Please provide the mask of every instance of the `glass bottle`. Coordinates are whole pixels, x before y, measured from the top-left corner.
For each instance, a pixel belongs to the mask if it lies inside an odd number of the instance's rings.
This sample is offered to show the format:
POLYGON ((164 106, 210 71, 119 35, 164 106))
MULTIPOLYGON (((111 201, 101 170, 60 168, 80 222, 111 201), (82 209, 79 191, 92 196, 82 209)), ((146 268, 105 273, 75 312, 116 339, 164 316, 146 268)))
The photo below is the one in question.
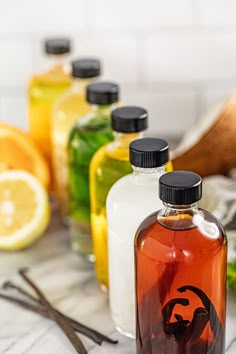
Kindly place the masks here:
POLYGON ((90 167, 90 188, 91 210, 91 224, 93 244, 93 248, 96 261, 95 267, 97 278, 103 290, 106 290, 108 286, 108 261, 107 238, 106 202, 107 195, 110 189, 115 182, 122 177, 130 173, 132 169, 129 159, 129 146, 132 141, 143 136, 143 131, 147 129, 147 111, 143 108, 131 106, 127 106, 115 109, 112 113, 112 128, 115 137, 114 141, 102 147, 94 154, 90 167))
POLYGON ((58 200, 61 212, 65 220, 68 216, 68 168, 67 147, 69 132, 75 122, 80 118, 86 115, 90 109, 85 97, 87 85, 100 75, 100 62, 95 59, 79 59, 72 62, 72 79, 73 77, 72 86, 65 93, 61 95, 55 103, 53 111, 52 128, 52 147, 53 167, 55 182, 55 188, 56 196, 58 200))
POLYGON ((54 102, 58 96, 70 87, 71 83, 70 75, 66 71, 65 62, 66 56, 70 51, 70 41, 67 39, 50 39, 45 41, 45 52, 47 55, 48 63, 48 67, 46 71, 40 74, 37 74, 33 76, 29 83, 28 90, 28 115, 29 133, 37 146, 48 162, 51 173, 52 173, 51 146, 51 131, 52 109, 54 102))
POLYGON ((116 84, 108 82, 99 82, 87 85, 87 100, 90 104, 90 111, 87 116, 81 119, 75 124, 70 133, 68 145, 69 173, 69 217, 70 215, 69 228, 72 248, 89 260, 93 261, 92 242, 90 224, 90 202, 89 179, 89 168, 90 162, 94 154, 100 147, 114 139, 111 127, 111 111, 116 108, 116 105, 119 99, 119 88, 116 84))
MULTIPOLYGON (((133 245, 135 233, 140 223, 146 216, 155 211, 158 206, 158 197, 157 182, 161 175, 165 173, 166 165, 168 161, 168 143, 164 140, 152 138, 144 138, 133 141, 130 145, 130 162, 135 172, 119 179, 112 187, 107 198, 108 243, 110 308, 113 320, 117 329, 122 333, 133 338, 135 337, 135 298, 134 275, 134 258, 133 245)), ((160 200, 159 205, 162 205, 160 200)))
POLYGON ((142 222, 136 234, 135 243, 137 326, 137 354, 145 354, 168 353, 177 354, 181 353, 202 354, 221 354, 225 353, 226 274, 227 242, 225 233, 222 226, 213 215, 202 209, 198 208, 197 201, 201 199, 201 178, 196 173, 181 171, 166 174, 160 178, 160 197, 166 207, 149 216, 142 222))

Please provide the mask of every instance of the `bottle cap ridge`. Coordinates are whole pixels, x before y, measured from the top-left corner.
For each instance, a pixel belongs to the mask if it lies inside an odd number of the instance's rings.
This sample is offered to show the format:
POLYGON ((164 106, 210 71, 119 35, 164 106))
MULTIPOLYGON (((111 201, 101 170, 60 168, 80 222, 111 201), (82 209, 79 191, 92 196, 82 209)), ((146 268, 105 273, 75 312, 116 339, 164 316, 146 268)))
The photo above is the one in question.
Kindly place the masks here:
POLYGON ((170 172, 166 174, 162 175, 159 181, 160 186, 159 191, 159 196, 162 201, 167 203, 179 205, 185 205, 194 203, 200 200, 202 196, 202 181, 201 177, 197 174, 189 171, 173 171, 175 172, 170 172))
POLYGON ((115 109, 112 113, 112 122, 111 120, 112 130, 113 130, 117 132, 126 133, 131 133, 143 131, 147 129, 148 117, 148 113, 146 109, 140 107, 132 106, 126 106, 119 108, 115 109))
POLYGON ((119 99, 119 87, 117 84, 110 82, 96 82, 98 83, 94 83, 87 86, 87 90, 86 94, 87 98, 87 101, 92 104, 98 104, 102 105, 111 104, 117 102, 119 99))
POLYGON ((153 168, 160 167, 168 162, 169 158, 169 148, 168 144, 165 140, 156 138, 141 138, 143 139, 138 139, 134 141, 130 144, 130 161, 131 165, 142 168, 153 168))

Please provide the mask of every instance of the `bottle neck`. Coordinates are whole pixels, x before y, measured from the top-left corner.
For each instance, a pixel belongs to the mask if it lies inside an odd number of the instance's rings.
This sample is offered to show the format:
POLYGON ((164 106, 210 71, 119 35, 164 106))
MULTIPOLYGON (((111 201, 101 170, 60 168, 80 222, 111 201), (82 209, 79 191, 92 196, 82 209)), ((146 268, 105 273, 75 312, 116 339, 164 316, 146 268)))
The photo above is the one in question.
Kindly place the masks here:
POLYGON ((115 139, 114 142, 114 146, 117 148, 128 149, 130 144, 133 140, 139 139, 144 137, 144 132, 127 133, 123 133, 117 132, 113 131, 115 139))
POLYGON ((193 213, 193 214, 197 212, 198 210, 198 206, 197 202, 195 203, 184 205, 179 205, 171 204, 163 202, 163 203, 165 207, 166 212, 171 214, 176 213, 180 213, 178 214, 185 213, 193 213))
POLYGON ((141 181, 143 180, 156 178, 154 179, 156 180, 157 175, 160 176, 166 172, 166 165, 162 165, 162 166, 150 168, 145 168, 134 166, 132 166, 133 170, 133 175, 136 181, 137 180, 141 181))
POLYGON ((46 71, 59 70, 63 71, 68 74, 69 74, 70 70, 68 63, 68 59, 69 55, 67 54, 62 54, 58 55, 52 54, 47 54, 45 60, 45 62, 44 67, 46 71))
POLYGON ((133 166, 132 165, 133 171, 133 173, 138 176, 142 176, 154 174, 160 173, 158 174, 164 174, 166 170, 166 164, 161 166, 153 168, 144 168, 133 166))
POLYGON ((196 216, 200 213, 197 203, 190 204, 184 205, 177 205, 165 203, 163 201, 164 207, 160 212, 159 212, 157 217, 160 224, 170 229, 179 230, 183 230, 190 229, 197 226, 195 221, 197 220, 196 216))
POLYGON ((94 104, 90 104, 90 109, 92 114, 96 115, 100 115, 109 116, 111 115, 111 111, 117 108, 118 107, 118 103, 115 103, 111 104, 104 105, 94 104))
POLYGON ((85 92, 86 87, 90 84, 95 81, 96 78, 83 78, 73 77, 72 87, 71 89, 75 91, 81 91, 85 92))

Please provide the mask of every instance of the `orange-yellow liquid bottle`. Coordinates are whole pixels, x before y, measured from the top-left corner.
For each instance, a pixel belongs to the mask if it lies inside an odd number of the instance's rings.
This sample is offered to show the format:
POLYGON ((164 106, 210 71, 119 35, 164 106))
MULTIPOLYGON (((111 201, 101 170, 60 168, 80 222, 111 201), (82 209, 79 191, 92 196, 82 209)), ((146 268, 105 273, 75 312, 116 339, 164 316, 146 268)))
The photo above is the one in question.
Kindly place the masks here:
POLYGON ((65 63, 65 55, 70 52, 70 41, 66 39, 51 39, 45 41, 45 51, 48 56, 50 64, 49 68, 44 73, 34 75, 29 83, 28 92, 28 112, 29 132, 32 138, 47 161, 52 172, 51 153, 51 130, 52 108, 55 101, 59 95, 70 87, 71 83, 70 75, 66 72, 65 63))
POLYGON ((95 265, 97 280, 104 291, 108 286, 108 261, 107 238, 106 202, 106 197, 113 184, 119 179, 127 174, 131 173, 132 169, 129 159, 129 144, 134 140, 143 137, 143 133, 147 128, 147 111, 139 107, 127 106, 115 109, 112 113, 112 118, 111 122, 115 137, 114 141, 100 148, 94 155, 90 165, 90 189, 91 211, 91 224, 93 244, 93 249, 96 261, 95 265))
POLYGON ((71 129, 75 122, 88 113, 89 109, 89 105, 86 99, 86 89, 87 85, 93 82, 100 74, 101 69, 99 60, 94 59, 80 59, 72 61, 72 86, 56 100, 53 111, 52 126, 52 148, 53 170, 55 181, 55 191, 62 215, 66 221, 68 214, 68 156, 67 149, 68 137, 71 129))
MULTIPOLYGON (((112 112, 112 118, 111 122, 115 137, 114 141, 100 148, 94 155, 90 165, 90 191, 91 213, 91 225, 93 244, 93 250, 96 261, 95 265, 96 275, 102 290, 108 289, 108 260, 107 237, 106 199, 110 189, 115 182, 122 177, 132 172, 132 168, 129 159, 129 145, 134 140, 143 137, 144 131, 147 127, 147 111, 143 108, 131 106, 126 106, 117 109, 112 112)), ((167 172, 172 170, 172 163, 168 162, 166 168, 167 172)))

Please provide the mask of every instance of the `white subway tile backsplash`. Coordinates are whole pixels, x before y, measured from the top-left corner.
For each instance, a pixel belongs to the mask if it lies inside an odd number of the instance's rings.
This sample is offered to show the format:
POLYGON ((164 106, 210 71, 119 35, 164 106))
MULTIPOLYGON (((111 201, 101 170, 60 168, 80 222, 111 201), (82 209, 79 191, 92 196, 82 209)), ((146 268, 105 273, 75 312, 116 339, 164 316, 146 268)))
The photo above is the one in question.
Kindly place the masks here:
POLYGON ((192 2, 189 0, 180 0, 176 1, 168 0, 163 1, 159 0, 144 1, 130 0, 121 0, 117 1, 103 0, 92 0, 91 5, 93 17, 92 18, 91 26, 95 26, 95 28, 104 29, 152 29, 161 26, 177 26, 175 25, 184 26, 192 24, 192 2))
POLYGON ((189 34, 171 35, 153 36, 147 40, 147 45, 144 51, 144 62, 147 72, 147 78, 149 82, 157 81, 180 82, 191 81, 197 83, 201 81, 220 80, 231 80, 236 77, 236 32, 231 34, 223 33, 211 34, 213 33, 187 33, 189 34))
POLYGON ((35 34, 39 35, 62 34, 72 31, 76 32, 85 26, 87 16, 86 7, 86 0, 68 0, 64 1, 52 0, 0 0, 0 33, 12 34, 17 36, 20 34, 26 34, 30 36, 35 34))
POLYGON ((124 104, 141 106, 147 109, 149 113, 149 132, 159 136, 178 136, 185 132, 192 124, 196 118, 196 96, 195 91, 190 89, 185 91, 175 90, 153 90, 149 88, 133 87, 126 87, 124 89, 124 104))
POLYGON ((195 0, 195 8, 197 12, 196 20, 199 24, 215 26, 236 26, 236 18, 235 14, 236 6, 235 0, 195 0))
POLYGON ((29 76, 32 70, 32 60, 31 49, 29 41, 25 40, 2 40, 1 38, 0 43, 0 87, 12 87, 23 86, 26 84, 28 76, 29 76))
POLYGON ((76 40, 75 47, 74 56, 85 56, 89 56, 96 57, 101 59, 103 64, 103 79, 117 81, 118 83, 127 82, 136 82, 139 80, 138 73, 139 75, 138 68, 137 49, 136 40, 131 36, 109 36, 103 35, 105 36, 91 36, 86 38, 82 36, 76 40))
POLYGON ((226 97, 234 88, 236 80, 236 0, 182 0, 174 1, 148 0, 121 0, 116 2, 108 0, 33 0, 0 0, 0 120, 7 120, 21 127, 26 128, 26 102, 24 90, 32 72, 41 71, 44 63, 41 40, 50 36, 70 36, 74 42, 74 56, 94 56, 102 59, 104 71, 103 79, 116 81, 121 84, 121 95, 124 103, 142 105, 150 110, 150 130, 165 136, 183 133, 197 117, 226 97))
POLYGON ((0 121, 4 121, 14 125, 25 130, 27 130, 27 101, 25 93, 22 91, 17 92, 19 93, 9 94, 5 94, 1 95, 0 108, 0 121))

